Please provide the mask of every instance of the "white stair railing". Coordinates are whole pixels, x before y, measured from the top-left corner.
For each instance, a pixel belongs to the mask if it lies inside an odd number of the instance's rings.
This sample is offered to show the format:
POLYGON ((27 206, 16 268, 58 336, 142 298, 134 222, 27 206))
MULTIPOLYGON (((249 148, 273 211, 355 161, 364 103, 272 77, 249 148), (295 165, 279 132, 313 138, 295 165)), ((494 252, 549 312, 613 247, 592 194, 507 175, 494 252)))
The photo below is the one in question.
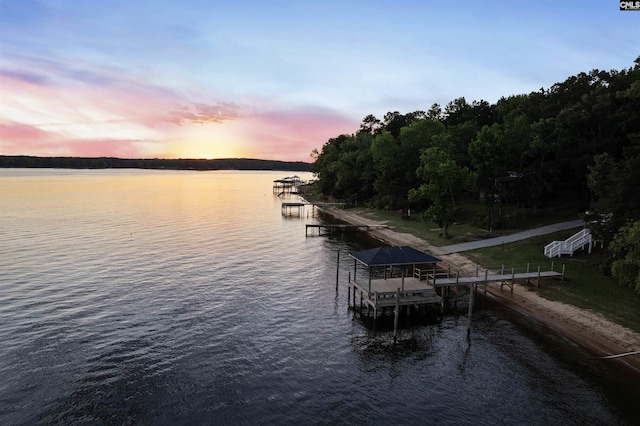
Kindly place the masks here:
POLYGON ((587 244, 589 247, 589 253, 591 253, 592 239, 589 229, 585 228, 564 241, 554 241, 544 247, 544 255, 551 258, 555 257, 559 257, 564 254, 574 255, 572 254, 579 249, 584 248, 587 244))

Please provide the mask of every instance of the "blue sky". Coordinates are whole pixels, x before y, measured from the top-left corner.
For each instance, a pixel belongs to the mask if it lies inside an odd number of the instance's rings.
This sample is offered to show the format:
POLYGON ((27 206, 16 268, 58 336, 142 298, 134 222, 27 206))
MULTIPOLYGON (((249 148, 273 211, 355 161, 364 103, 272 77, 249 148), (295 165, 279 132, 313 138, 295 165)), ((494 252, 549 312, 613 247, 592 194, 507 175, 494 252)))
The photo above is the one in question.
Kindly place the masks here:
POLYGON ((148 157, 249 157, 308 161, 312 148, 320 148, 328 138, 356 131, 363 117, 372 113, 381 119, 386 112, 426 110, 435 102, 445 105, 456 97, 495 103, 500 97, 537 91, 585 70, 629 68, 640 54, 640 12, 621 12, 616 0, 511 2, 497 1, 233 1, 122 1, 0 0, 0 154, 148 157))

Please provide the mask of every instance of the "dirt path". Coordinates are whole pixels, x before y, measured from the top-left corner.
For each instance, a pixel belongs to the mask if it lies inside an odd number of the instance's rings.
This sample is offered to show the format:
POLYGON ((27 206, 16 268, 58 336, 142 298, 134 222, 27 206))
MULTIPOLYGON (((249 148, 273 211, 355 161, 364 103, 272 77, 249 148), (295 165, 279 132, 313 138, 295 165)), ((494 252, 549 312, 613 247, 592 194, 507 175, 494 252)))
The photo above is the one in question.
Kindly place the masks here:
MULTIPOLYGON (((609 320, 597 313, 579 309, 573 306, 543 298, 526 287, 515 284, 513 294, 508 290, 501 291, 499 284, 489 284, 487 291, 487 296, 544 325, 590 351, 595 357, 600 357, 640 350, 640 334, 609 320)), ((431 251, 432 247, 428 242, 411 234, 398 232, 390 228, 370 230, 372 236, 390 245, 408 245, 424 251, 431 251)), ((475 275, 478 265, 462 255, 457 253, 438 256, 453 270, 475 275)), ((323 211, 337 219, 352 224, 371 224, 384 225, 385 222, 372 220, 361 216, 354 212, 331 208, 324 208, 323 211)), ((602 362, 616 362, 628 368, 640 378, 640 354, 611 359, 602 362)))

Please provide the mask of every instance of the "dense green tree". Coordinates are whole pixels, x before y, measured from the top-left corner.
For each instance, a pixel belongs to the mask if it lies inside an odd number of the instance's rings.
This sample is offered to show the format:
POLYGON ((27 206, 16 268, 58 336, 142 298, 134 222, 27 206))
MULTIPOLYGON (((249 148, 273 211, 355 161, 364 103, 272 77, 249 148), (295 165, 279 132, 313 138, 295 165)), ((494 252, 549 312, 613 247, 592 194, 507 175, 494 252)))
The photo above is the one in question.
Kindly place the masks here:
POLYGON ((410 188, 416 187, 419 183, 416 174, 416 170, 420 164, 420 153, 425 149, 441 141, 436 138, 444 132, 445 127, 442 123, 428 119, 422 119, 402 128, 398 139, 400 147, 400 164, 399 177, 403 183, 401 189, 405 196, 410 188))
POLYGON ((607 153, 597 155, 594 160, 594 164, 589 167, 588 184, 592 197, 591 209, 587 215, 590 228, 597 238, 607 242, 611 240, 615 232, 622 226, 630 221, 640 220, 640 192, 637 187, 640 180, 640 146, 625 149, 623 159, 616 162, 613 157, 607 153))
POLYGON ((419 187, 410 190, 408 196, 410 201, 419 205, 429 205, 424 215, 425 219, 434 219, 442 229, 443 238, 449 238, 448 227, 457 217, 459 210, 456 201, 458 195, 468 187, 470 180, 470 170, 458 166, 450 155, 441 148, 435 146, 426 149, 420 157, 421 163, 416 173, 423 182, 419 187))
POLYGON ((439 121, 439 122, 443 121, 444 117, 443 112, 441 107, 438 103, 434 103, 427 112, 426 114, 426 118, 427 118, 434 121, 439 121))
POLYGON ((475 121, 474 112, 464 97, 460 97, 451 101, 445 106, 444 115, 444 121, 447 126, 452 125, 456 125, 470 120, 475 121))
POLYGON ((399 177, 402 168, 400 144, 396 138, 389 132, 385 130, 374 138, 371 145, 371 151, 375 174, 374 188, 378 193, 379 205, 389 208, 393 207, 395 203, 402 195, 398 193, 398 189, 401 184, 399 177))
POLYGON ((635 291, 640 293, 640 220, 633 223, 628 223, 620 228, 614 237, 610 245, 610 249, 613 256, 613 260, 611 268, 613 276, 623 285, 633 288, 635 291))
POLYGON ((503 131, 499 125, 496 123, 491 126, 483 126, 478 133, 476 138, 469 146, 469 155, 472 163, 477 173, 477 186, 483 192, 489 211, 488 225, 492 229, 496 224, 495 210, 494 207, 496 202, 501 203, 499 195, 500 181, 508 175, 510 160, 505 142, 503 131))
POLYGON ((474 101, 471 106, 473 117, 478 127, 481 127, 485 125, 490 125, 495 122, 494 115, 493 106, 483 100, 478 101, 474 101))
POLYGON ((369 114, 363 120, 360 127, 360 131, 372 135, 376 135, 382 130, 383 126, 381 121, 373 115, 369 114))
MULTIPOLYGON (((337 166, 341 153, 341 144, 347 136, 343 135, 337 138, 331 138, 322 146, 322 152, 317 154, 315 161, 312 166, 312 171, 318 178, 318 183, 321 193, 328 195, 335 195, 336 182, 338 181, 337 166)), ((311 153, 313 157, 315 154, 311 153)))

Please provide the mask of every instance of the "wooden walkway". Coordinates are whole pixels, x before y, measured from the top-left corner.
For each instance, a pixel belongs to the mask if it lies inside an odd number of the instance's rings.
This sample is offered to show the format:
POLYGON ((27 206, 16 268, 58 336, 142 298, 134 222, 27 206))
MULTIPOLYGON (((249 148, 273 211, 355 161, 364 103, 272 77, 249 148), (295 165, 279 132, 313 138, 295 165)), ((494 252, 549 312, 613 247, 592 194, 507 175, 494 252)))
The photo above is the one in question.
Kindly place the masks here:
POLYGON ((309 230, 311 230, 311 236, 316 236, 315 230, 318 229, 318 236, 329 235, 334 234, 338 232, 355 231, 365 231, 373 229, 380 229, 387 228, 387 225, 369 225, 333 224, 307 224, 305 228, 305 236, 309 236, 309 230))
POLYGON ((485 270, 485 275, 481 276, 448 277, 442 278, 429 274, 429 282, 436 287, 449 287, 459 285, 469 286, 470 285, 478 285, 499 282, 512 287, 513 281, 518 280, 524 280, 539 287, 539 280, 542 278, 559 277, 563 277, 564 273, 553 271, 539 271, 519 273, 514 272, 506 274, 494 274, 490 275, 485 270))

